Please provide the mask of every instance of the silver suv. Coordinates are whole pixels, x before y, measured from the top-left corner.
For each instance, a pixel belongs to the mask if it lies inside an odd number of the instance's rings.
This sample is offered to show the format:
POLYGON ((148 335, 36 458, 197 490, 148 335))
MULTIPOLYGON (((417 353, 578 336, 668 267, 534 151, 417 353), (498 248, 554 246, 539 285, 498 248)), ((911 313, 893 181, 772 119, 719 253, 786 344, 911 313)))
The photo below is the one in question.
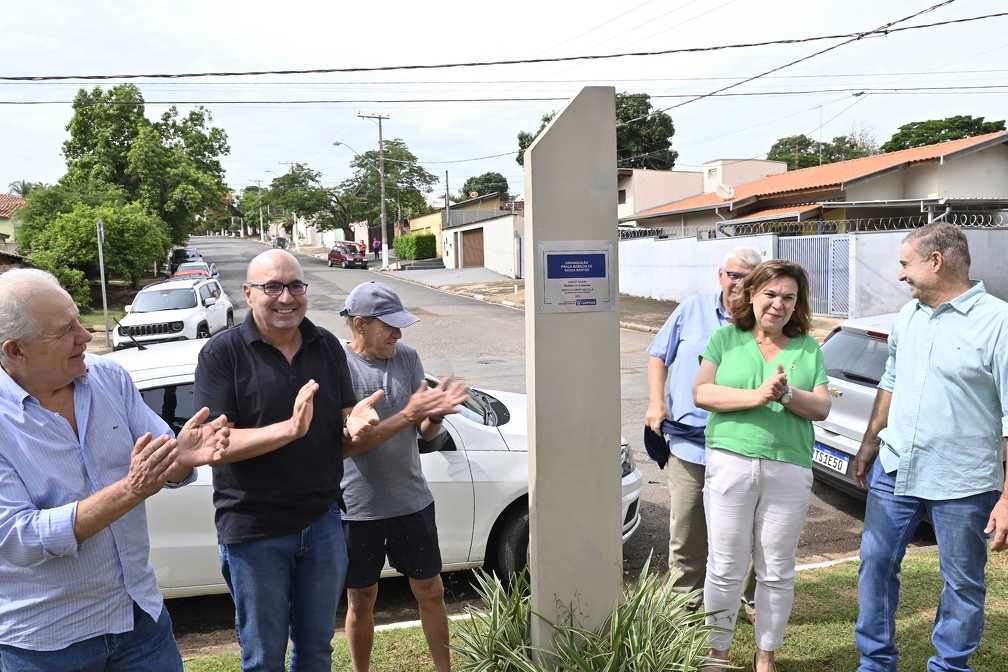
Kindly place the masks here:
POLYGON ((234 324, 233 305, 217 280, 212 278, 183 278, 154 283, 143 288, 136 296, 132 304, 126 306, 127 315, 121 320, 117 329, 113 330, 113 344, 115 349, 146 343, 176 340, 207 338, 212 334, 230 327, 234 324))
POLYGON ((870 417, 880 379, 884 373, 888 355, 887 340, 897 313, 846 320, 821 345, 829 380, 828 387, 832 402, 831 412, 825 420, 814 422, 815 438, 813 458, 813 471, 816 478, 838 489, 864 499, 867 493, 856 486, 853 479, 853 459, 859 448, 870 417))

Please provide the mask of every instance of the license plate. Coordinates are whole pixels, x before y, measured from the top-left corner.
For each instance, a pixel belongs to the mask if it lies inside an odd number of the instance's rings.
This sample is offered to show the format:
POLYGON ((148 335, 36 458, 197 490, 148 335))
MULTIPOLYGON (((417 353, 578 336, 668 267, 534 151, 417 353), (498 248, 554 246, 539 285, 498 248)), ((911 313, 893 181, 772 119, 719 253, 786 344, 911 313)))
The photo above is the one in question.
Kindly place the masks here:
POLYGON ((818 463, 842 474, 846 474, 849 461, 848 456, 826 447, 816 442, 814 445, 813 460, 818 463))

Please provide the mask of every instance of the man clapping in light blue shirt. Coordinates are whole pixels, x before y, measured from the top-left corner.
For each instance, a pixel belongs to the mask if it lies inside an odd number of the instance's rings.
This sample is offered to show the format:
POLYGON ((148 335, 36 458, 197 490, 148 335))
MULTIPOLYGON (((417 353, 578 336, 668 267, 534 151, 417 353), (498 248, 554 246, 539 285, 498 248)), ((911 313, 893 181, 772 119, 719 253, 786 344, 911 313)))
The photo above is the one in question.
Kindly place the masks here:
POLYGON ((173 439, 168 425, 146 406, 125 370, 116 363, 84 355, 92 335, 81 325, 76 305, 52 274, 32 269, 16 269, 0 274, 0 469, 0 657, 0 670, 11 672, 30 670, 145 672, 182 671, 182 661, 149 558, 149 548, 144 501, 167 484, 184 484, 194 479, 193 467, 224 456, 230 439, 224 416, 206 425, 209 409, 201 409, 173 439))
POLYGON ((987 293, 982 282, 969 281, 970 256, 966 237, 957 227, 942 223, 919 228, 906 237, 901 248, 899 279, 908 283, 913 299, 897 316, 889 340, 889 357, 864 438, 853 465, 857 485, 868 490, 859 574, 859 614, 855 633, 863 672, 896 672, 898 659, 894 638, 900 564, 908 544, 925 514, 931 521, 937 540, 944 583, 931 640, 937 653, 928 662, 928 670, 972 670, 967 660, 979 645, 984 622, 987 534, 994 533, 991 550, 1003 550, 1008 540, 1008 502, 1000 494, 1005 488, 1005 439, 1008 434, 1008 304, 987 293))

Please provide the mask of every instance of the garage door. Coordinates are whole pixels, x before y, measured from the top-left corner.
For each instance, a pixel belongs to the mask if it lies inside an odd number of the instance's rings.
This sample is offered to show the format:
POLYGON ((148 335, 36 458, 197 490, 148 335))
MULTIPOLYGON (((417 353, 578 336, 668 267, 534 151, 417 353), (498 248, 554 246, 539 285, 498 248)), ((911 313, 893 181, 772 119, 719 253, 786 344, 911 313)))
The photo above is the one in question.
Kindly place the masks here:
POLYGON ((463 267, 479 267, 484 266, 484 250, 483 229, 477 229, 462 232, 463 267))

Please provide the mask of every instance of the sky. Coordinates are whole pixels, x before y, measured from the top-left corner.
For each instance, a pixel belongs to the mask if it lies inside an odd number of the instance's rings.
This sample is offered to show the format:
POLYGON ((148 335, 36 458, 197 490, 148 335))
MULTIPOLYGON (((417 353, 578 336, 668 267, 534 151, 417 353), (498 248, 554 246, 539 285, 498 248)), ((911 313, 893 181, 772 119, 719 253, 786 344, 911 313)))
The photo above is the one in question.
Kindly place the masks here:
POLYGON ((54 183, 66 172, 61 150, 77 90, 136 83, 146 100, 146 115, 154 120, 172 103, 183 113, 201 104, 227 134, 231 153, 222 159, 228 185, 236 191, 260 181, 265 186, 296 161, 320 172, 327 187, 351 177, 354 154, 378 148, 378 124, 360 115, 381 116, 383 137, 402 140, 424 166, 456 195, 466 179, 492 170, 506 176, 512 195, 523 195, 523 170, 515 161, 519 131, 536 132, 542 116, 561 108, 585 86, 611 86, 618 92, 649 93, 655 109, 666 110, 676 124, 671 146, 679 152, 676 170, 699 170, 710 160, 762 158, 778 138, 799 134, 826 141, 855 129, 872 133, 880 145, 906 123, 963 114, 1001 121, 1008 111, 1008 15, 907 30, 897 29, 1008 12, 1008 3, 979 0, 632 0, 625 3, 559 0, 510 0, 506 3, 373 1, 353 2, 190 0, 38 0, 4 7, 5 36, 0 42, 0 192, 15 180, 54 183), (12 80, 8 78, 258 72, 299 70, 298 74, 159 78, 12 80), (553 62, 404 69, 400 66, 441 66, 564 58, 553 62), (737 48, 732 45, 785 40, 799 42, 737 48), (303 71, 368 69, 368 71, 313 73, 303 71), (891 23, 888 34, 872 33, 891 23))

